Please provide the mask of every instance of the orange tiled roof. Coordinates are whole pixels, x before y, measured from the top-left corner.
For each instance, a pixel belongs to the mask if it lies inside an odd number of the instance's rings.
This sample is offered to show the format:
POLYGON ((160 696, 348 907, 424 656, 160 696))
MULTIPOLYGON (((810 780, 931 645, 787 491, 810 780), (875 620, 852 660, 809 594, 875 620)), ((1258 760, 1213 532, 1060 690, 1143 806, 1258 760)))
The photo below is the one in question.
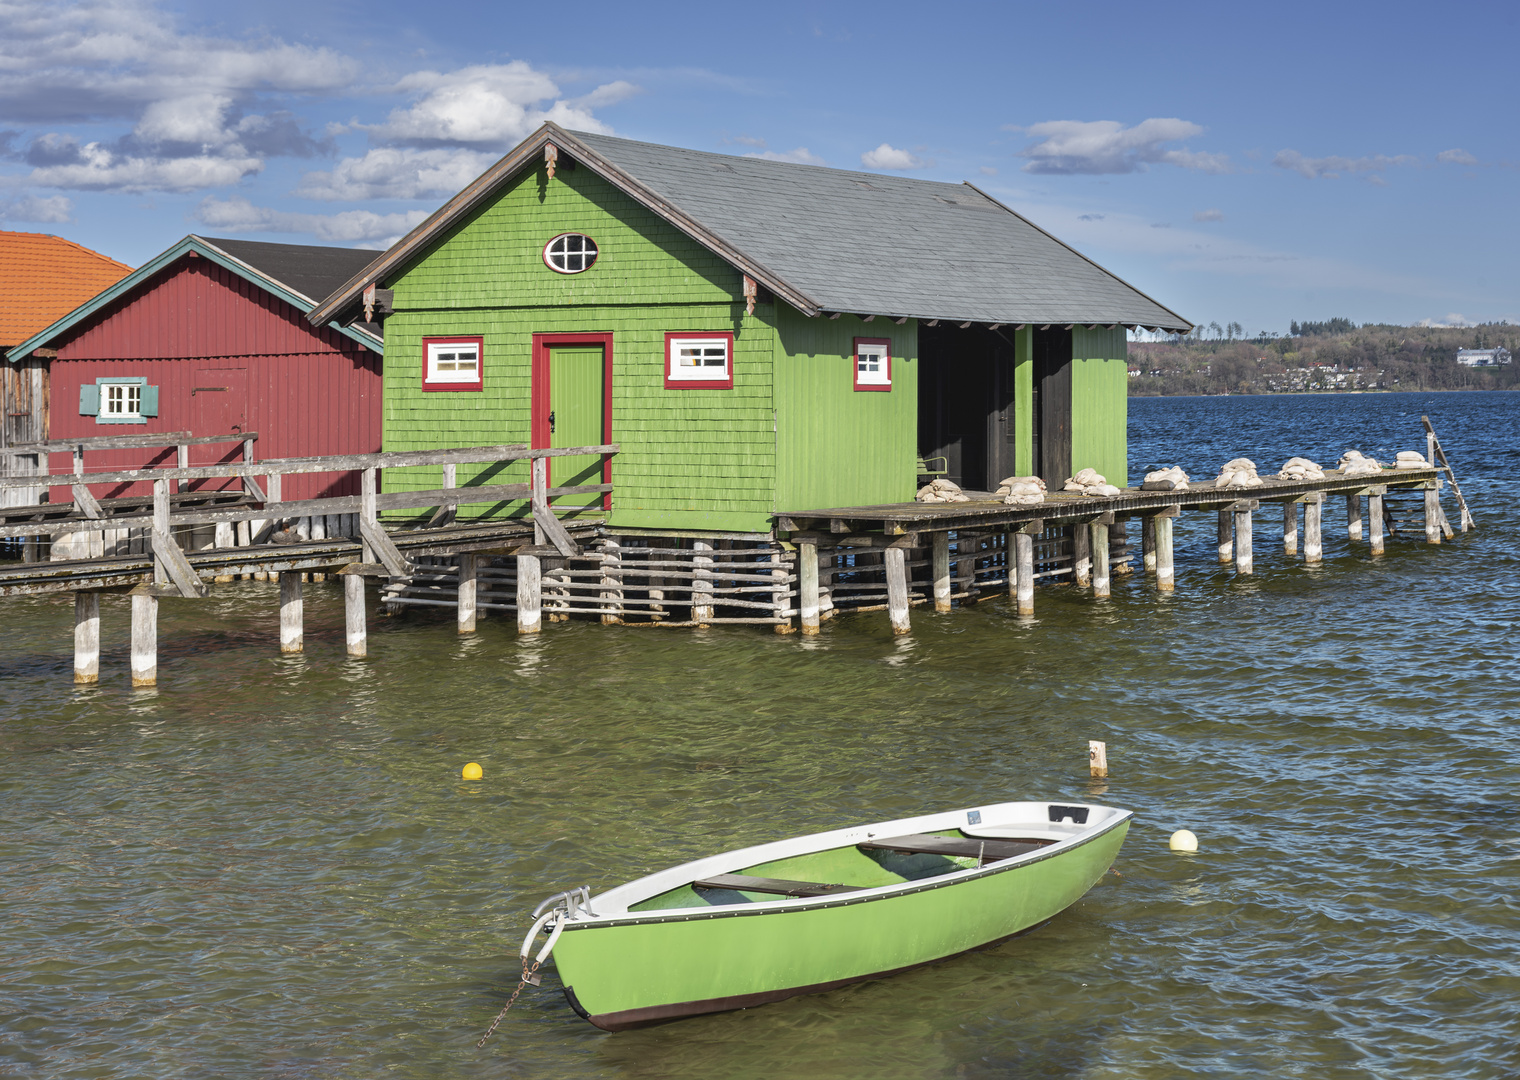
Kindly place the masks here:
POLYGON ((22 342, 130 273, 132 268, 66 239, 44 234, 0 231, 0 349, 9 348, 22 342))

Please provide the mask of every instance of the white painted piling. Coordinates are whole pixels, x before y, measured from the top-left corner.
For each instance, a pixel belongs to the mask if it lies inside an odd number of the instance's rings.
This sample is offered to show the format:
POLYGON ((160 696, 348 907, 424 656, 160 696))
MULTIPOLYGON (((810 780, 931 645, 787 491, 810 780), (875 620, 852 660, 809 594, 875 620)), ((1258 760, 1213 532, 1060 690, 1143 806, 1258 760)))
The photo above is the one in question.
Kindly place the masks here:
POLYGON ((1094 597, 1099 598, 1110 597, 1111 591, 1109 527, 1106 523, 1095 522, 1090 525, 1090 544, 1092 563, 1092 574, 1091 578, 1094 597))
POLYGON ((709 625, 714 615, 713 602, 713 588, 714 546, 711 541, 698 539, 693 541, 693 560, 694 574, 692 598, 691 621, 700 626, 709 625))
POLYGON ((1385 550, 1384 537, 1384 500, 1382 489, 1378 489, 1368 495, 1368 518, 1370 549, 1371 555, 1383 555, 1385 550))
POLYGON ((1156 518, 1152 515, 1147 515, 1142 520, 1142 561, 1144 572, 1148 575, 1155 575, 1157 568, 1156 543, 1156 518))
POLYGON ((1077 524, 1072 527, 1073 555, 1073 574, 1075 584, 1081 588, 1091 587, 1092 567, 1091 542, 1091 532, 1084 524, 1077 524))
POLYGON ((75 596, 75 647, 74 680, 76 684, 96 684, 99 679, 100 638, 99 607, 99 593, 91 591, 76 591, 75 596))
POLYGON ((809 636, 820 634, 819 557, 816 542, 804 541, 798 544, 799 594, 799 614, 802 634, 809 636))
POLYGON ((885 549, 884 557, 887 585, 889 619, 893 635, 904 635, 910 632, 909 601, 905 551, 902 547, 894 546, 885 549))
POLYGON ((542 562, 537 555, 517 555, 516 560, 517 567, 516 598, 519 634, 535 634, 540 632, 542 616, 542 562))
POLYGON ((1230 510, 1226 509, 1218 511, 1218 561, 1222 564, 1229 564, 1234 558, 1233 528, 1233 516, 1230 510))
POLYGON ((282 654, 295 654, 303 652, 303 617, 302 574, 298 571, 281 571, 279 575, 280 595, 279 611, 280 615, 280 650, 282 654))
POLYGON ((1246 576, 1254 574, 1252 524, 1252 510, 1248 507, 1233 511, 1234 527, 1235 566, 1237 575, 1246 576))
POLYGON ((363 658, 367 655, 366 587, 364 578, 358 574, 344 574, 346 640, 347 656, 363 658))
POLYGON ((477 610, 478 564, 476 555, 469 553, 460 553, 459 560, 457 586, 457 630, 459 634, 467 634, 476 632, 477 610))
POLYGON ((150 589, 141 587, 131 592, 131 679, 133 687, 150 687, 156 685, 157 661, 157 628, 158 598, 150 589))
POLYGON ((1033 534, 1022 530, 1014 535, 1015 545, 1015 562, 1017 577, 1017 611, 1020 616, 1029 617, 1034 616, 1033 534))
POLYGON ((1303 522, 1304 540, 1304 559, 1306 564, 1319 564, 1322 560, 1322 547, 1321 526, 1323 499, 1323 493, 1317 492, 1306 497, 1304 501, 1304 518, 1303 522))
POLYGON ((622 603, 621 546, 617 538, 609 536, 602 541, 602 568, 600 600, 600 620, 603 625, 618 625, 623 622, 622 603))
POLYGON ((1442 515, 1439 498, 1439 491, 1437 487, 1431 486, 1425 490, 1424 503, 1424 526, 1427 543, 1439 545, 1442 541, 1442 531, 1441 527, 1442 515))
POLYGON ((1298 550, 1298 505, 1296 501, 1289 500, 1283 503, 1283 540, 1284 554, 1288 556, 1296 555, 1298 550))
POLYGON ((1362 500, 1360 494, 1350 494, 1346 496, 1347 508, 1347 533, 1349 542, 1359 542, 1363 537, 1362 510, 1362 500))
POLYGON ((932 567, 934 604, 936 612, 945 613, 952 611, 952 586, 949 553, 948 531, 937 531, 932 534, 932 567))
POLYGON ((1156 543, 1156 582, 1158 591, 1174 591, 1173 536, 1173 517, 1169 514, 1156 516, 1154 520, 1156 543))

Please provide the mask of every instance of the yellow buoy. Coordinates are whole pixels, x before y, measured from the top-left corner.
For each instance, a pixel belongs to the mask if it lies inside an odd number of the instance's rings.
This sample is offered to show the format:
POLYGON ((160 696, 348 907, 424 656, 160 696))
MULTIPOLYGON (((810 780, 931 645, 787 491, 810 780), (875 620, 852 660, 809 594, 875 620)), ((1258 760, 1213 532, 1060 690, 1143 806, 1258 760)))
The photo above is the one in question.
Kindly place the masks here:
POLYGON ((462 778, 467 781, 472 780, 482 780, 483 772, 481 765, 475 762, 470 762, 463 767, 462 772, 462 778))
POLYGON ((1170 836, 1169 846, 1171 850, 1185 852, 1196 852, 1198 848, 1198 841, 1196 835, 1189 830, 1183 829, 1175 832, 1170 836))

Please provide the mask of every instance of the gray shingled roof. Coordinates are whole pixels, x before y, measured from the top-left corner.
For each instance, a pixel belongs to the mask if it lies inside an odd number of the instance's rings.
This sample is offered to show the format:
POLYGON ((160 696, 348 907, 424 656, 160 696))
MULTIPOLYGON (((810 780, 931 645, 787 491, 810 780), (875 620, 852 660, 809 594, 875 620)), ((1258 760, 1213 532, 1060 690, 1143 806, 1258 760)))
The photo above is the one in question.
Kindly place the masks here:
POLYGON ((380 257, 381 253, 373 250, 288 244, 246 240, 202 237, 205 241, 317 303, 380 257))
POLYGON ((991 323, 1123 323, 1187 330, 1190 323, 971 186, 717 154, 577 132, 575 138, 828 311, 991 323))

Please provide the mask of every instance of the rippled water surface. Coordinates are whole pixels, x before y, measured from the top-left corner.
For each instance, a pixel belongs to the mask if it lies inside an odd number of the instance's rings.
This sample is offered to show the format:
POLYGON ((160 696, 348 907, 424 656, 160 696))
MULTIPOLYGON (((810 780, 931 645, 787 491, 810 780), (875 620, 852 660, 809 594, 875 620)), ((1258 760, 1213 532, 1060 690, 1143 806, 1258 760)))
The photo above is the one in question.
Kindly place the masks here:
POLYGON ((1060 585, 1036 592, 1038 619, 1021 624, 1000 598, 942 617, 915 608, 912 636, 893 641, 883 614, 838 618, 813 642, 752 629, 657 631, 556 623, 529 641, 500 619, 465 641, 435 615, 373 620, 369 661, 344 658, 339 588, 308 586, 306 656, 278 658, 275 586, 253 582, 162 606, 160 688, 128 689, 126 600, 104 600, 101 688, 71 687, 71 601, 0 601, 0 1075, 51 1078, 305 1077, 834 1078, 1510 1077, 1520 1074, 1520 824, 1514 478, 1520 474, 1520 394, 1135 400, 1131 407, 1131 473, 1179 462, 1199 479, 1240 453, 1271 469, 1296 452, 1331 464, 1349 446, 1382 457, 1423 446, 1419 415, 1435 420, 1482 528, 1438 549, 1409 534, 1376 561, 1346 540, 1343 515, 1327 503, 1325 563, 1309 569, 1272 546, 1275 511, 1258 516, 1255 578, 1242 583, 1216 564, 1211 513, 1180 518, 1177 593, 1161 598, 1140 575, 1118 579, 1108 602, 1060 585), (1111 876, 1047 927, 991 950, 844 991, 629 1033, 603 1034, 570 1012, 551 977, 521 1000, 483 1052, 473 1046, 516 982, 515 946, 539 897, 574 884, 601 888, 699 854, 854 822, 1022 797, 1095 800, 1135 809, 1137 822, 1111 876), (1086 740, 1106 739, 1113 775, 1105 785, 1086 778, 1086 740), (1186 826, 1201 837, 1196 856, 1168 852, 1167 835, 1186 826), (484 764, 483 782, 457 779, 468 760, 484 764))

